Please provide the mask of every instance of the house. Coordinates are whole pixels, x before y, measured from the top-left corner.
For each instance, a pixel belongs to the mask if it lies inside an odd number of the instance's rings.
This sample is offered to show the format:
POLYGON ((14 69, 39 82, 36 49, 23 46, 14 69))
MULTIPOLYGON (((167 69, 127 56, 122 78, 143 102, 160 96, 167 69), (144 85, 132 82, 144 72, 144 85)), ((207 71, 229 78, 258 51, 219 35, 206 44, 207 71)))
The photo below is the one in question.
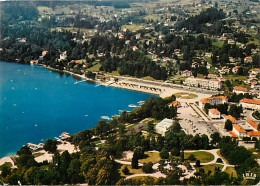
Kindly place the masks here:
POLYGON ((166 57, 162 59, 164 60, 162 61, 166 62, 170 61, 170 58, 168 57, 166 57))
POLYGON ((251 87, 252 89, 256 89, 260 90, 260 84, 259 84, 255 82, 253 82, 252 84, 251 82, 251 87))
POLYGON ((222 37, 219 39, 223 41, 227 40, 227 37, 222 36, 222 37))
POLYGON ((217 75, 215 74, 208 74, 207 78, 212 79, 216 79, 217 77, 217 75))
POLYGON ((171 119, 169 119, 165 118, 165 119, 158 123, 155 127, 155 131, 163 136, 165 136, 165 134, 168 130, 173 124, 173 120, 171 119))
POLYGON ((227 97, 223 96, 217 96, 213 97, 207 98, 202 98, 199 102, 199 107, 203 109, 206 103, 210 104, 211 105, 217 105, 227 103, 228 100, 227 97))
POLYGON ((239 138, 247 137, 248 136, 245 130, 239 125, 233 125, 233 129, 232 132, 236 134, 239 138))
POLYGON ((237 94, 244 94, 249 93, 249 90, 246 88, 240 86, 236 86, 233 88, 233 92, 237 94))
POLYGON ((221 113, 216 109, 209 109, 209 116, 213 119, 220 119, 221 115, 221 113))
POLYGON ((60 60, 65 60, 67 57, 67 51, 66 51, 60 54, 60 60))
POLYGON ((138 51, 138 47, 134 46, 133 45, 133 49, 132 47, 133 51, 138 51))
POLYGON ((181 76, 185 77, 189 77, 192 76, 192 72, 188 70, 183 71, 181 72, 181 76))
POLYGON ((245 64, 246 63, 252 63, 253 62, 253 58, 250 56, 246 57, 244 59, 245 64))
POLYGON ((223 88, 222 87, 222 83, 220 81, 207 79, 199 78, 189 77, 184 81, 184 85, 195 87, 199 87, 202 88, 215 90, 223 88))
POLYGON ((233 116, 229 115, 227 116, 225 116, 224 119, 225 123, 228 119, 229 120, 233 123, 231 124, 238 124, 238 122, 233 116))
POLYGON ((239 137, 234 133, 235 132, 230 131, 229 130, 230 135, 235 138, 239 137))
POLYGON ((235 66, 232 70, 233 73, 236 74, 237 74, 238 70, 242 67, 240 66, 235 66))
POLYGON ((158 56, 157 54, 153 54, 152 56, 152 60, 157 60, 158 56))
POLYGON ((228 42, 228 44, 235 44, 235 41, 233 39, 229 39, 228 42))
POLYGON ((243 82, 250 84, 259 82, 258 81, 258 80, 252 77, 248 79, 243 82))
POLYGON ((124 35, 121 33, 119 33, 118 36, 119 39, 124 39, 124 35))
POLYGON ((258 125, 253 121, 251 119, 247 119, 246 122, 246 124, 250 125, 250 127, 251 125, 254 131, 258 131, 258 125))
POLYGON ((240 100, 240 104, 243 106, 241 107, 252 110, 260 110, 260 100, 257 100, 244 98, 240 100))
POLYGON ((223 82, 221 81, 225 81, 227 80, 223 77, 221 76, 217 78, 217 80, 223 82))
POLYGON ((48 52, 49 51, 45 50, 42 52, 42 57, 44 57, 48 52))
POLYGON ((256 137, 258 140, 260 137, 260 131, 249 131, 251 132, 247 132, 247 135, 250 137, 256 137))
POLYGON ((249 73, 256 74, 256 76, 259 72, 260 74, 260 69, 258 68, 253 68, 255 69, 251 69, 249 72, 249 73))

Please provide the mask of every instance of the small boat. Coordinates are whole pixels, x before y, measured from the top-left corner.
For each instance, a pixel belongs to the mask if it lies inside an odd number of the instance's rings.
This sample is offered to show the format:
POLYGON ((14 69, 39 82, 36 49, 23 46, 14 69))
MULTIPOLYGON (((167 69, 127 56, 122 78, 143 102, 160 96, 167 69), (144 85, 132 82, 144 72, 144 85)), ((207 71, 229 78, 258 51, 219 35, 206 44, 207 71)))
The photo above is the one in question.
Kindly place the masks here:
POLYGON ((87 113, 84 117, 88 117, 87 113))
POLYGON ((102 119, 106 120, 110 120, 112 119, 107 116, 101 116, 102 119))
POLYGON ((99 84, 95 85, 95 87, 97 87, 101 85, 102 84, 99 84))
POLYGON ((35 124, 35 127, 39 126, 37 125, 39 124, 35 124))
POLYGON ((146 102, 144 101, 143 101, 136 102, 140 105, 142 105, 146 102))
POLYGON ((134 108, 138 107, 138 106, 134 104, 131 104, 127 106, 130 107, 134 108))

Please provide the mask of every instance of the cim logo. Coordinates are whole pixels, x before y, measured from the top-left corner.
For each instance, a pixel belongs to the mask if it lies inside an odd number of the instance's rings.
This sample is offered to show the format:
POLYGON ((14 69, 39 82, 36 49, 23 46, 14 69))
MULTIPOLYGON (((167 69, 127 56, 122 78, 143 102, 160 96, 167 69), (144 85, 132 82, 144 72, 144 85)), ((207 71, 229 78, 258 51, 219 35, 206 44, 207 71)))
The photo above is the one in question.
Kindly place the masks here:
POLYGON ((249 172, 248 172, 244 174, 243 173, 243 178, 246 179, 254 179, 255 180, 257 176, 257 174, 249 172))

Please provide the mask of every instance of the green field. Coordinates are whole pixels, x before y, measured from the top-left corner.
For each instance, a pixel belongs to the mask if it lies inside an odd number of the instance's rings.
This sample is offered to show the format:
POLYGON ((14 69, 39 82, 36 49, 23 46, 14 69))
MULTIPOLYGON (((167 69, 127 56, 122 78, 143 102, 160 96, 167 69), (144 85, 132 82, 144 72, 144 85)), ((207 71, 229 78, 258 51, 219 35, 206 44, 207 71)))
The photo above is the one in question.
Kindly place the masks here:
POLYGON ((196 167, 196 171, 198 171, 198 173, 200 168, 204 169, 205 173, 208 173, 209 169, 211 171, 211 175, 214 174, 216 166, 217 167, 221 168, 220 169, 220 172, 224 166, 219 164, 212 164, 208 165, 204 165, 200 167, 196 167))
POLYGON ((188 157, 192 154, 194 155, 196 159, 195 161, 193 161, 191 162, 196 162, 197 159, 198 161, 199 159, 201 163, 206 163, 214 160, 214 155, 211 153, 203 151, 197 151, 195 152, 185 152, 184 154, 184 158, 187 159, 188 159, 188 157))
POLYGON ((158 163, 161 159, 159 153, 160 152, 145 152, 146 156, 147 155, 149 156, 145 159, 140 159, 139 162, 142 163, 149 163, 147 162, 158 163))

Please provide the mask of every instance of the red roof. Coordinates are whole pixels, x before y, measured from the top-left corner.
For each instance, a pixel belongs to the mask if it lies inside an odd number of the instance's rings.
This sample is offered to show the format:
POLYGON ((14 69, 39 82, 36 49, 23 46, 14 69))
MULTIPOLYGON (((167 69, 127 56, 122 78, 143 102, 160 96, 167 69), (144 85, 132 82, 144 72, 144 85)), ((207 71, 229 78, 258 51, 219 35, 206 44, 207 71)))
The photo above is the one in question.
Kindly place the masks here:
POLYGON ((260 136, 260 131, 252 131, 250 132, 246 133, 250 136, 260 136))
POLYGON ((237 138, 238 136, 234 133, 231 131, 228 132, 233 136, 231 137, 233 137, 237 138))
POLYGON ((247 119, 246 122, 248 123, 253 127, 258 130, 258 126, 255 122, 250 119, 247 119))
POLYGON ((209 109, 209 113, 210 112, 213 114, 222 114, 216 109, 209 109))
POLYGON ((229 120, 233 123, 238 123, 238 122, 233 116, 229 115, 224 117, 227 119, 225 120, 229 120))
POLYGON ((246 88, 240 86, 236 86, 232 89, 234 90, 246 92, 248 92, 250 91, 246 88))
POLYGON ((239 101, 242 102, 252 104, 260 105, 260 100, 257 100, 244 98, 239 101))
POLYGON ((200 101, 200 102, 205 103, 209 103, 208 99, 206 98, 202 98, 200 101))
POLYGON ((233 125, 234 130, 235 129, 240 133, 241 132, 245 133, 246 131, 239 125, 233 125))

